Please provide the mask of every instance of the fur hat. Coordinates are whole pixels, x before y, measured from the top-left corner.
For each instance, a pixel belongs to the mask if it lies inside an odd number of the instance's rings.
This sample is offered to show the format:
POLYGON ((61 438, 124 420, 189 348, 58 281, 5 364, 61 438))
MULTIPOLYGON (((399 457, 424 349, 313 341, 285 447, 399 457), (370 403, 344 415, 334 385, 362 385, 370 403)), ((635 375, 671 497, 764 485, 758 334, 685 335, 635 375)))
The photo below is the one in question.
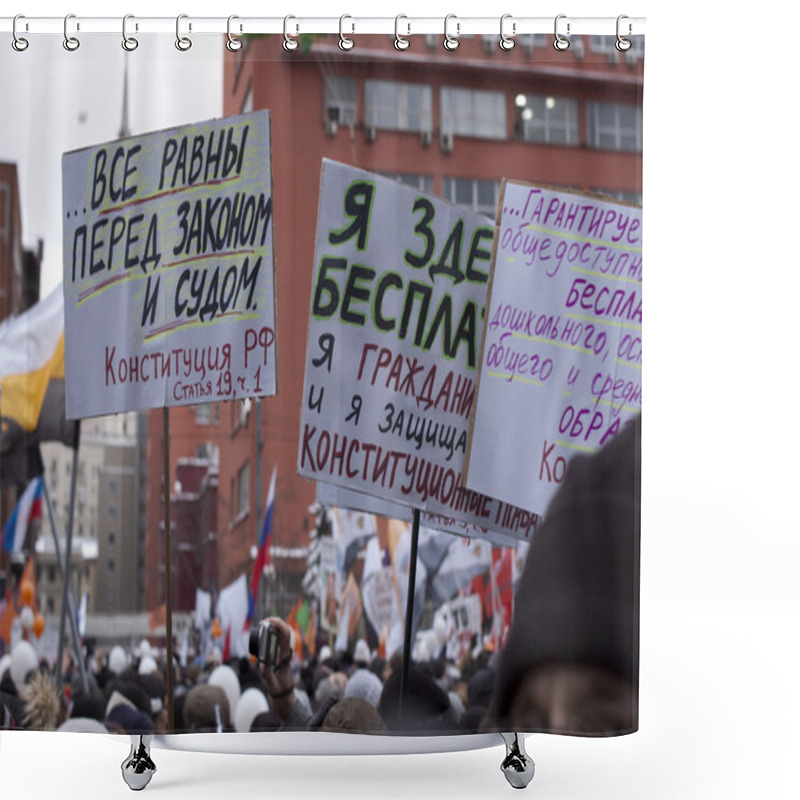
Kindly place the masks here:
POLYGON ((258 714, 269 710, 269 705, 266 697, 260 689, 253 687, 244 691, 240 697, 235 710, 234 717, 234 727, 237 733, 246 733, 250 732, 252 724, 258 714))
POLYGON ((209 677, 208 684, 214 686, 218 686, 223 689, 227 697, 228 703, 228 719, 231 718, 241 695, 241 688, 237 674, 230 666, 223 664, 215 668, 209 677))
POLYGON ((325 716, 320 730, 332 732, 350 732, 354 733, 365 732, 373 733, 387 730, 386 725, 377 712, 374 706, 364 699, 359 697, 350 697, 341 700, 333 705, 325 716))
POLYGON ((186 726, 191 730, 201 729, 208 730, 217 730, 218 721, 225 728, 229 727, 230 721, 228 710, 228 700, 224 690, 219 686, 207 684, 201 684, 190 689, 184 702, 183 714, 186 726))
MULTIPOLYGON (((631 728, 636 730, 636 703, 638 679, 639 563, 641 448, 641 414, 637 416, 606 445, 591 456, 573 456, 564 480, 549 506, 543 524, 532 539, 515 598, 515 614, 498 666, 494 713, 501 730, 510 730, 512 715, 518 716, 520 707, 514 696, 535 671, 561 665, 591 669, 628 683, 633 714, 631 728)), ((598 728, 595 733, 610 732, 598 728)), ((531 727, 540 727, 532 720, 531 727)))
POLYGON ((449 696, 436 682, 432 677, 414 665, 409 667, 407 693, 404 698, 402 719, 399 715, 399 700, 401 685, 401 670, 394 671, 384 685, 377 711, 388 727, 392 730, 415 731, 442 730, 441 718, 449 708, 449 696))
POLYGON ((119 675, 127 668, 128 660, 124 650, 121 646, 117 645, 112 648, 108 658, 108 667, 110 671, 117 675, 119 675))
POLYGON ((18 693, 21 693, 26 681, 28 674, 32 671, 37 669, 38 665, 37 657, 33 646, 28 642, 24 640, 20 640, 14 646, 11 653, 10 672, 11 678, 18 693))
POLYGON ((353 655, 353 659, 356 664, 360 666, 366 666, 370 663, 371 657, 369 647, 364 639, 359 639, 356 643, 353 655))
POLYGON ((20 692, 20 696, 24 703, 24 708, 22 721, 23 727, 29 730, 46 731, 55 731, 57 727, 61 705, 56 687, 48 675, 43 672, 36 670, 29 678, 20 692))
POLYGON ((347 683, 344 694, 344 698, 355 697, 359 697, 365 699, 371 704, 373 708, 377 708, 380 699, 383 686, 379 678, 373 673, 367 669, 357 669, 350 677, 347 683))

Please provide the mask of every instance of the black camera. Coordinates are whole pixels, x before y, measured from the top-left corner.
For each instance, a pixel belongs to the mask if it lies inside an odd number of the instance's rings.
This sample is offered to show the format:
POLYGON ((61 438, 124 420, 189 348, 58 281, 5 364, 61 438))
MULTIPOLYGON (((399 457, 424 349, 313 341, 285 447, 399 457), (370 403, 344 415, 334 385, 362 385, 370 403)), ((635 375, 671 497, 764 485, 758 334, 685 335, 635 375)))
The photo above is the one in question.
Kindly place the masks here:
POLYGON ((278 652, 278 630, 268 623, 261 622, 257 628, 251 629, 249 640, 249 651, 259 662, 270 665, 274 670, 277 666, 278 652))

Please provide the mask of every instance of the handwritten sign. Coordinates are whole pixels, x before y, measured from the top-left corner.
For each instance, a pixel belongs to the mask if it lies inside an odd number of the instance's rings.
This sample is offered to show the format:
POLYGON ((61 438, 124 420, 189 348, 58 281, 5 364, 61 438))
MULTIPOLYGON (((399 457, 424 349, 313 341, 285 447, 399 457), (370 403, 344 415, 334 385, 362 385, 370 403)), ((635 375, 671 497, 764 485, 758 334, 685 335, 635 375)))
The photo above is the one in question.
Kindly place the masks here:
POLYGON ((498 228, 466 479, 467 485, 543 515, 574 454, 596 451, 642 408, 642 234, 640 209, 573 193, 559 192, 510 181, 503 183, 498 218, 498 228))
POLYGON ((485 303, 493 230, 488 220, 467 210, 373 174, 327 160, 323 161, 298 461, 298 471, 301 475, 500 531, 524 540, 534 532, 537 516, 463 488, 462 475, 474 394, 478 351, 485 303))
POLYGON ((269 111, 259 112, 156 132, 64 154, 62 162, 66 386, 67 415, 70 419, 129 410, 275 394, 276 389, 273 219, 269 111))

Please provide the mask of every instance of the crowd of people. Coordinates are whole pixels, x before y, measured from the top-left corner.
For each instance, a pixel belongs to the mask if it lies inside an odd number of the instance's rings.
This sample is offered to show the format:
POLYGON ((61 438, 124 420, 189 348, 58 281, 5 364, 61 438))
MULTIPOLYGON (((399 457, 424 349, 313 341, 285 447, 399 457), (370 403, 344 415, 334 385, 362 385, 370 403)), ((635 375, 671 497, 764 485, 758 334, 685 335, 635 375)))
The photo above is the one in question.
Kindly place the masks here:
POLYGON ((412 663, 404 676, 399 652, 385 660, 375 655, 361 638, 349 652, 332 652, 328 646, 302 662, 293 657, 292 630, 283 619, 270 618, 259 623, 275 634, 265 639, 275 647, 257 648, 259 659, 239 658, 222 663, 219 657, 186 668, 173 664, 172 725, 169 720, 165 662, 143 644, 130 653, 114 646, 106 658, 98 648, 91 661, 87 686, 72 664, 62 665, 63 682, 58 690, 49 664, 37 662, 35 649, 22 640, 0 662, 0 727, 111 731, 132 734, 180 732, 310 730, 425 734, 472 733, 486 731, 540 731, 597 735, 629 733, 638 728, 640 479, 641 471, 641 419, 640 415, 594 455, 575 457, 541 527, 534 536, 517 590, 511 627, 503 649, 495 653, 477 646, 457 664, 443 657, 443 646, 412 663))
POLYGON ((316 656, 301 662, 292 657, 291 630, 279 617, 264 621, 278 631, 277 663, 265 664, 252 657, 236 657, 223 662, 216 650, 208 660, 181 667, 175 659, 173 671, 173 725, 169 722, 165 658, 145 641, 127 651, 116 645, 107 654, 99 647, 87 661, 85 690, 77 665, 66 655, 60 689, 51 665, 37 658, 33 646, 21 640, 0 665, 0 728, 134 734, 201 732, 263 732, 285 730, 319 730, 332 732, 443 734, 479 732, 488 723, 495 676, 495 655, 488 651, 466 656, 458 665, 442 657, 409 664, 406 689, 401 700, 402 658, 400 651, 387 660, 371 652, 365 640, 359 638, 351 652, 334 652, 324 645, 316 656))

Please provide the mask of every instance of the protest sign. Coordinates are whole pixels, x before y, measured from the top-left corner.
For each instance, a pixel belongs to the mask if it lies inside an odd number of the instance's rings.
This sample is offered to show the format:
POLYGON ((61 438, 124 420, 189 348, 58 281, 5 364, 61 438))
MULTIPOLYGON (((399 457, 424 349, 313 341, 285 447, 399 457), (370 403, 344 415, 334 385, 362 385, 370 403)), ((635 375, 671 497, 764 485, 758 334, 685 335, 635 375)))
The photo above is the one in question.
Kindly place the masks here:
POLYGON ((155 132, 65 154, 62 160, 66 383, 67 417, 76 418, 116 412, 274 394, 276 390, 273 220, 269 111, 258 112, 155 132))
MULTIPOLYGON (((409 506, 321 481, 316 482, 316 501, 325 506, 368 513, 392 519, 398 519, 410 523, 413 518, 413 509, 409 506)), ((435 513, 423 512, 420 516, 421 529, 428 529, 471 539, 484 540, 498 546, 515 548, 522 542, 519 538, 461 520, 435 513)), ((540 524, 543 518, 536 523, 540 524)))
POLYGON ((543 515, 574 453, 594 452, 615 435, 641 409, 642 317, 641 209, 579 194, 556 191, 509 181, 502 186, 494 255, 466 477, 466 486, 543 515))
POLYGON ((486 294, 493 228, 488 220, 465 209, 368 172, 325 160, 322 171, 299 450, 298 471, 301 475, 499 531, 522 540, 534 533, 537 516, 462 488, 462 476, 486 294))

